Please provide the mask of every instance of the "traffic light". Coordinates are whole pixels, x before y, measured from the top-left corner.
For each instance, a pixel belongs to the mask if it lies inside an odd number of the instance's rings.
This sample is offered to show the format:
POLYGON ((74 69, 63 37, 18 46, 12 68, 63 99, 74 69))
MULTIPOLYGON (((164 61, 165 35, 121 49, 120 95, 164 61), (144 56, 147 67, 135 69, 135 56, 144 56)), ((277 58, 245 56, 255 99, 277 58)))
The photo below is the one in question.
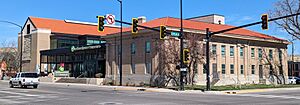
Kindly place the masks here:
POLYGON ((162 25, 160 27, 160 39, 166 39, 166 27, 162 25))
POLYGON ((104 30, 104 20, 105 20, 104 16, 98 16, 98 32, 103 32, 104 30))
POLYGON ((138 33, 138 19, 136 18, 132 18, 132 33, 138 33))
POLYGON ((268 15, 267 14, 263 14, 261 17, 262 22, 262 26, 261 26, 263 30, 267 30, 268 28, 268 15))
POLYGON ((183 60, 184 64, 188 64, 190 61, 190 53, 189 49, 183 49, 183 60))

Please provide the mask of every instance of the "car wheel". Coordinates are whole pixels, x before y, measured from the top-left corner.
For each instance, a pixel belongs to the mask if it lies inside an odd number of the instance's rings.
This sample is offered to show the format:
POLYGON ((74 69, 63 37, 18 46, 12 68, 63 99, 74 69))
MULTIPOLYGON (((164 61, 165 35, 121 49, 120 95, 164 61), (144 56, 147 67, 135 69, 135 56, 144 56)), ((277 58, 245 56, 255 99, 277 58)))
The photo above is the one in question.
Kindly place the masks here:
POLYGON ((36 89, 38 86, 39 85, 35 85, 32 87, 36 89))
POLYGON ((22 88, 23 88, 23 84, 22 86, 21 82, 19 82, 19 86, 22 88))
POLYGON ((12 83, 13 82, 9 82, 9 87, 12 88, 14 87, 12 83))

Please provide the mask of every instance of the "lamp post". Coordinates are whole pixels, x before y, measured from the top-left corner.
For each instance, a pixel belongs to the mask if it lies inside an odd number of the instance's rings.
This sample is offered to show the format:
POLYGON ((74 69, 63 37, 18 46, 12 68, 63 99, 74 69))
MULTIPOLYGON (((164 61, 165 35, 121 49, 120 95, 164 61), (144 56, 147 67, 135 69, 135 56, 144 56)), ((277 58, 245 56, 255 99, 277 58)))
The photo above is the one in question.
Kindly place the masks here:
POLYGON ((22 72, 22 51, 23 47, 22 49, 23 45, 23 32, 22 31, 23 27, 20 25, 16 23, 8 21, 0 20, 0 22, 4 23, 8 23, 16 26, 19 27, 21 32, 20 31, 21 36, 19 37, 21 37, 20 44, 20 68, 19 72, 22 72))
POLYGON ((119 69, 120 81, 119 85, 120 84, 121 87, 122 85, 122 21, 123 23, 122 16, 122 0, 117 0, 120 4, 120 21, 121 19, 120 27, 121 25, 120 32, 120 52, 117 53, 120 53, 120 62, 119 69))

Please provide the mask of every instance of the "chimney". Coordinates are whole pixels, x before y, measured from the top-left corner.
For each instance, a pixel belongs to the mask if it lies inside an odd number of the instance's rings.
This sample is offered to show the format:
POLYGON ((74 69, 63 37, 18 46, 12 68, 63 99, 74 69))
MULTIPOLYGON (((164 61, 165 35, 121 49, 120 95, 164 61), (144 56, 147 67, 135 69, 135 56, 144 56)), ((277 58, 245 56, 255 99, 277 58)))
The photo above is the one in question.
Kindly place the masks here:
POLYGON ((146 17, 145 16, 141 16, 139 17, 138 18, 138 24, 145 23, 146 21, 146 17))
POLYGON ((225 17, 222 15, 215 14, 211 14, 211 15, 200 16, 189 18, 186 20, 190 20, 203 22, 215 24, 225 24, 225 17))

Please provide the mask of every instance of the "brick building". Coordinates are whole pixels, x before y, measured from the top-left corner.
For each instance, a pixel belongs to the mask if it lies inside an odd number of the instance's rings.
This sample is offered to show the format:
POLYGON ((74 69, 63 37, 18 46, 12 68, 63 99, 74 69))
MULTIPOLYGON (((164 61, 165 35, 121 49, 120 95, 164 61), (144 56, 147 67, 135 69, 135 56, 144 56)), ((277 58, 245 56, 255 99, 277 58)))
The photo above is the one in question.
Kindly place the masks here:
MULTIPOLYGON (((271 36, 245 29, 236 30, 220 34, 213 36, 210 45, 212 55, 210 68, 211 78, 214 85, 220 85, 254 83, 269 83, 269 74, 272 68, 273 72, 280 73, 284 76, 287 76, 287 49, 288 41, 271 36), (274 67, 276 64, 280 64, 280 67, 274 67)), ((160 77, 158 73, 165 69, 161 69, 161 62, 164 62, 165 58, 161 58, 163 54, 160 51, 163 45, 169 40, 174 39, 178 41, 179 39, 174 37, 170 37, 165 40, 159 40, 159 32, 152 31, 147 29, 140 29, 138 34, 131 34, 131 28, 125 28, 123 35, 123 79, 122 83, 128 85, 151 84, 155 84, 155 81, 162 81, 156 77, 160 77)), ((225 24, 225 19, 222 15, 211 15, 196 17, 183 20, 184 34, 187 35, 197 35, 197 41, 201 48, 201 46, 205 46, 203 40, 205 37, 205 29, 209 27, 212 32, 235 27, 225 24)), ((119 33, 106 35, 107 45, 106 71, 107 80, 112 80, 115 84, 119 84, 119 57, 118 50, 120 45, 119 40, 119 33)), ((141 25, 159 29, 160 24, 166 26, 169 32, 174 31, 180 32, 180 19, 169 17, 163 17, 139 24, 141 25)), ((193 67, 191 67, 195 72, 195 84, 206 84, 206 73, 203 66, 205 63, 205 55, 199 55, 203 58, 201 62, 195 63, 193 67)), ((170 63, 173 66, 166 70, 178 72, 175 67, 178 64, 170 63)), ((179 49, 179 43, 173 49, 179 49)), ((191 40, 185 40, 187 43, 191 40)), ((204 47, 200 50, 204 51, 204 47)), ((164 80, 168 77, 163 77, 164 80)))

